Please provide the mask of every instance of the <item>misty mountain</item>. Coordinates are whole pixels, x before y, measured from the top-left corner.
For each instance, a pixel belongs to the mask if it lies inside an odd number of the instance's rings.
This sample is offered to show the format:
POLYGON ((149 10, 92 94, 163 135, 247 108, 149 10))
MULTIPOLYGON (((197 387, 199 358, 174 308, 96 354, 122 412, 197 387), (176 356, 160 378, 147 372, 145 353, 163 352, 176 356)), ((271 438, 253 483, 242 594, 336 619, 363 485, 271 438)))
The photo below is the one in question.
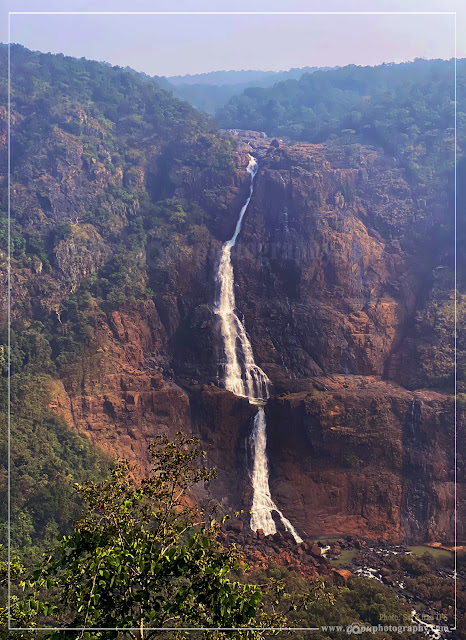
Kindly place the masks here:
MULTIPOLYGON (((228 71, 218 71, 191 75, 173 76, 166 78, 172 86, 173 92, 178 98, 185 100, 197 108, 213 115, 216 110, 221 108, 234 96, 240 94, 249 87, 271 87, 277 82, 292 79, 298 79, 305 73, 312 73, 318 70, 325 70, 329 68, 309 67, 293 68, 287 71, 234 70, 228 71)), ((164 88, 169 88, 161 85, 164 88)))

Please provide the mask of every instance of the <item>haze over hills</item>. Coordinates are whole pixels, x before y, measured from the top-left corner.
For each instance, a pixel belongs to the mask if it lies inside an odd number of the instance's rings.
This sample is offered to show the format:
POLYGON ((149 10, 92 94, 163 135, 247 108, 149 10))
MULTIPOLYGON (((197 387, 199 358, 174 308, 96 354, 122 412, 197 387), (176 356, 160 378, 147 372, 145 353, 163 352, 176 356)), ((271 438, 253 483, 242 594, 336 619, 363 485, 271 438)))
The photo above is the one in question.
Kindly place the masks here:
POLYGON ((255 70, 221 71, 190 75, 166 77, 168 81, 175 87, 173 91, 175 96, 187 101, 197 108, 213 115, 216 110, 224 106, 233 95, 241 94, 247 87, 269 87, 277 82, 287 79, 298 79, 305 73, 313 73, 318 67, 304 67, 300 69, 291 69, 287 71, 263 71, 255 70))
MULTIPOLYGON (((240 94, 248 87, 269 87, 282 80, 294 78, 298 79, 305 73, 312 73, 319 69, 324 70, 328 68, 306 67, 280 71, 241 70, 219 71, 198 74, 178 76, 151 76, 143 72, 139 72, 129 67, 124 67, 125 71, 138 74, 140 78, 152 82, 161 88, 172 92, 175 97, 188 102, 198 109, 212 115, 219 109, 225 106, 232 96, 240 94)), ((108 63, 103 62, 107 66, 112 66, 108 63)))
MULTIPOLYGON (((156 85, 168 81, 88 60, 34 52, 13 44, 11 110, 12 543, 32 561, 57 534, 67 532, 79 506, 70 496, 66 477, 79 481, 100 477, 109 457, 125 457, 136 465, 135 475, 142 478, 148 465, 147 445, 158 434, 182 431, 199 437, 219 475, 195 497, 217 501, 222 512, 244 511, 228 533, 260 567, 268 559, 310 577, 333 570, 314 543, 326 536, 344 545, 430 543, 451 544, 454 538, 455 253, 454 248, 454 97, 450 61, 439 61, 321 70, 278 82, 274 72, 260 72, 255 81, 243 72, 216 72, 199 76, 224 85, 187 82, 168 91, 156 85), (253 537, 249 513, 254 497, 252 435, 255 423, 267 421, 261 468, 276 512, 268 514, 279 535, 253 537), (218 112, 218 122, 176 97, 178 90, 235 90, 245 82, 271 82, 271 87, 246 87, 218 112), (262 393, 232 393, 261 371, 262 393), (306 544, 298 547, 281 528, 278 510, 306 544), (223 254, 226 299, 219 305, 219 265, 223 254), (226 385, 225 369, 232 371, 241 373, 226 385), (258 172, 251 180, 251 155, 258 172), (231 137, 219 128, 241 130, 231 137), (260 130, 281 139, 263 139, 260 130)), ((465 61, 458 61, 458 342, 458 520, 466 517, 464 413, 466 409, 464 227, 465 61)), ((434 575, 426 564, 411 567, 410 590, 428 606, 451 616, 451 577, 434 575)), ((6 177, 1 178, 2 345, 6 348, 8 230, 6 177)), ((394 561, 383 578, 401 598, 405 567, 394 561)), ((0 107, 0 163, 7 167, 7 108, 0 107)), ((365 603, 381 596, 355 582, 365 603)), ((6 391, 8 368, 3 358, 1 383, 6 391)), ((2 105, 7 104, 7 84, 1 82, 2 105)))
POLYGON ((276 82, 286 79, 298 79, 305 73, 311 73, 320 68, 307 66, 302 68, 293 68, 286 71, 239 70, 219 71, 215 71, 206 73, 171 76, 166 77, 174 86, 183 86, 195 84, 220 86, 225 85, 239 85, 270 86, 276 82))

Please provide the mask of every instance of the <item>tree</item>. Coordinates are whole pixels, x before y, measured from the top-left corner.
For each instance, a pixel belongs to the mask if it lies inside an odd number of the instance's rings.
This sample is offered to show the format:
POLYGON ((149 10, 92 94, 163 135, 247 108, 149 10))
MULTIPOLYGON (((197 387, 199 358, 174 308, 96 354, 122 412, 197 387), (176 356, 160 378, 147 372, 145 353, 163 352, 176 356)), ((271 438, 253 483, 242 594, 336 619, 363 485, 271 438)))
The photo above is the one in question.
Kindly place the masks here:
MULTIPOLYGON (((33 631, 21 631, 13 632, 8 629, 8 608, 7 601, 8 579, 8 562, 3 545, 0 545, 0 596, 1 600, 0 609, 0 639, 17 640, 29 640, 33 635, 33 631)), ((12 592, 10 602, 10 622, 11 626, 16 626, 20 628, 26 628, 33 629, 36 625, 36 610, 26 607, 16 594, 12 592)), ((26 573, 26 569, 17 557, 12 557, 10 563, 10 578, 11 582, 21 580, 26 573)))
MULTIPOLYGON (((286 619, 277 613, 278 597, 284 590, 283 581, 273 581, 262 587, 241 583, 229 577, 230 572, 241 567, 235 547, 224 548, 218 539, 220 524, 215 518, 205 518, 199 508, 190 506, 189 491, 196 483, 210 481, 216 473, 198 463, 205 455, 196 438, 188 438, 179 433, 173 443, 163 434, 149 448, 152 458, 152 467, 147 477, 138 484, 133 479, 128 461, 119 460, 114 464, 110 480, 74 485, 84 504, 84 510, 72 533, 61 538, 56 549, 24 583, 29 592, 26 607, 45 616, 46 625, 89 629, 85 632, 74 632, 74 637, 95 638, 112 638, 118 636, 116 631, 92 631, 92 628, 124 628, 132 639, 149 639, 157 634, 156 628, 208 627, 215 628, 284 626, 286 619), (44 589, 49 595, 47 602, 42 602, 44 589), (271 597, 263 599, 263 594, 268 592, 271 597)), ((261 637, 260 633, 239 631, 227 633, 229 637, 261 637)), ((54 631, 49 638, 73 638, 73 632, 54 631)), ((296 609, 297 605, 290 600, 289 609, 296 609)), ((217 637, 226 637, 225 633, 219 632, 217 637)))

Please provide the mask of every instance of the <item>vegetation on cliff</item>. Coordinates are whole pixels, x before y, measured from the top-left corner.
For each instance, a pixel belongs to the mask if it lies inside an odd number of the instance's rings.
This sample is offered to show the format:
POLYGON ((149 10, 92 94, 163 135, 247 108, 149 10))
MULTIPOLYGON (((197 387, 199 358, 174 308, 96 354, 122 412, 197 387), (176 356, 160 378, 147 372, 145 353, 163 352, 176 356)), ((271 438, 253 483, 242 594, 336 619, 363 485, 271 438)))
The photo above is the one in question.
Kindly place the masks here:
MULTIPOLYGON (((383 632, 377 631, 358 633, 364 639, 371 637, 380 638, 397 638, 414 639, 420 634, 407 631, 399 633, 397 629, 411 624, 411 613, 406 603, 399 599, 391 588, 375 580, 352 575, 344 586, 332 584, 332 579, 327 580, 327 588, 330 597, 311 602, 307 608, 288 613, 289 625, 298 628, 291 637, 301 640, 307 639, 310 633, 319 640, 342 640, 348 637, 347 629, 353 625, 364 627, 390 626, 392 629, 383 632), (311 633, 302 629, 315 628, 311 633)), ((271 565, 269 569, 253 572, 255 581, 263 582, 272 579, 286 581, 288 592, 294 597, 307 591, 309 586, 301 576, 286 569, 271 565)), ((280 632, 277 637, 282 638, 290 637, 288 632, 280 632)))
MULTIPOLYGON (((69 431, 69 427, 48 409, 50 398, 48 390, 54 379, 76 379, 76 358, 81 355, 85 362, 101 308, 104 314, 126 303, 143 303, 154 295, 151 287, 164 287, 153 260, 149 270, 145 248, 156 243, 160 251, 177 236, 181 246, 202 232, 225 203, 234 168, 231 143, 215 134, 215 126, 204 116, 136 74, 83 59, 32 52, 18 45, 11 45, 11 170, 12 348, 11 355, 12 397, 11 441, 14 491, 12 495, 14 547, 31 554, 69 527, 75 512, 62 479, 70 475, 77 481, 99 477, 103 457, 83 438, 69 431)), ((7 194, 4 188, 1 203, 0 246, 3 274, 6 270, 7 236, 7 194)), ((7 83, 3 77, 0 88, 2 103, 7 102, 7 83)), ((6 132, 6 109, 0 108, 0 128, 6 132)), ((2 376, 5 391, 8 371, 4 357, 2 376)), ((1 165, 6 165, 6 144, 0 150, 1 165)), ((0 56, 6 70, 6 47, 0 48, 0 56)), ((2 353, 6 354, 6 330, 2 335, 2 353)), ((2 491, 6 491, 6 473, 2 478, 2 491)), ((6 466, 6 448, 1 462, 6 466)))
MULTIPOLYGON (((453 150, 455 85, 454 60, 418 60, 411 63, 387 64, 371 67, 348 66, 326 72, 320 71, 303 75, 301 79, 281 82, 270 88, 247 88, 242 95, 232 97, 229 103, 216 113, 220 126, 264 131, 269 135, 286 137, 292 140, 319 142, 336 138, 340 144, 359 142, 381 146, 385 151, 399 159, 406 168, 426 181, 452 167, 454 160, 453 150)), ((463 140, 466 120, 464 101, 466 97, 466 61, 459 60, 457 66, 457 88, 459 105, 457 123, 460 147, 463 140)))
MULTIPOLYGON (((52 544, 58 534, 64 534, 79 512, 80 501, 71 489, 70 478, 78 482, 104 477, 110 461, 87 440, 72 431, 65 421, 49 409, 48 385, 51 379, 49 374, 53 367, 50 358, 50 348, 42 334, 31 325, 18 335, 12 332, 11 377, 11 449, 10 453, 11 491, 11 542, 14 549, 21 550, 22 561, 31 566, 44 548, 52 544)), ((3 356, 0 394, 1 404, 0 422, 1 444, 0 454, 3 468, 0 489, 1 516, 0 529, 1 542, 5 543, 7 535, 7 507, 8 503, 6 465, 8 452, 7 389, 7 365, 3 356)), ((2 338, 6 341, 6 332, 2 332, 2 338)))

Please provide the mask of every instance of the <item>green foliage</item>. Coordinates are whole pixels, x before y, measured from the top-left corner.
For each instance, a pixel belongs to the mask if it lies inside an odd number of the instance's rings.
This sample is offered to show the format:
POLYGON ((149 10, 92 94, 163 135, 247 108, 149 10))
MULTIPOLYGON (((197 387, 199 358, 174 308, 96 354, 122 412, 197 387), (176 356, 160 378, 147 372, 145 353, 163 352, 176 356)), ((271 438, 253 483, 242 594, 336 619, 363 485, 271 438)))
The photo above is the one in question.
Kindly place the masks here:
MULTIPOLYGON (((80 481, 104 476, 108 462, 103 454, 98 451, 85 439, 69 429, 64 420, 58 417, 48 408, 49 396, 48 388, 54 382, 50 377, 35 373, 28 373, 28 367, 21 373, 12 374, 11 383, 12 400, 11 419, 11 539, 13 548, 19 551, 24 562, 30 566, 47 546, 51 545, 56 536, 67 531, 78 514, 80 500, 73 494, 71 480, 80 481)), ((6 413, 2 412, 0 419, 1 440, 0 459, 4 469, 7 465, 7 426, 6 413)), ((6 517, 7 495, 6 476, 2 473, 0 487, 2 510, 2 521, 0 532, 2 539, 6 539, 6 517)), ((6 381, 3 377, 2 386, 5 391, 6 381)))
MULTIPOLYGON (((51 553, 46 553, 37 569, 29 574, 13 554, 11 566, 11 626, 31 628, 27 631, 7 631, 6 584, 8 563, 0 557, 0 637, 35 638, 34 627, 51 627, 51 631, 40 636, 55 638, 82 637, 82 633, 53 631, 55 626, 88 627, 85 638, 114 638, 122 636, 116 631, 92 631, 92 627, 130 628, 125 634, 132 638, 147 639, 160 634, 153 628, 208 627, 282 627, 292 623, 286 618, 291 613, 306 610, 317 601, 332 603, 334 599, 319 580, 288 592, 282 575, 267 574, 264 584, 257 585, 250 580, 234 546, 226 548, 218 541, 220 523, 210 514, 191 506, 190 490, 199 482, 207 482, 215 476, 215 472, 201 465, 206 453, 200 449, 198 440, 178 434, 174 442, 162 435, 149 447, 153 464, 148 475, 139 483, 135 482, 128 461, 115 461, 109 480, 74 485, 84 508, 71 534, 60 536, 51 553)), ((264 632, 248 631, 210 632, 209 637, 264 638, 264 632)), ((178 632, 175 637, 187 637, 186 633, 178 632)))
POLYGON ((414 554, 396 556, 391 560, 390 567, 403 569, 410 575, 419 576, 431 573, 436 566, 436 562, 434 557, 430 553, 426 552, 420 557, 414 554))
MULTIPOLYGON (((65 533, 78 513, 79 502, 74 495, 70 483, 71 479, 83 481, 92 477, 102 477, 108 464, 106 458, 92 447, 87 440, 79 436, 60 418, 49 409, 50 391, 58 382, 51 377, 56 374, 56 367, 52 357, 49 335, 45 326, 39 322, 35 322, 24 328, 13 325, 11 331, 11 438, 11 537, 13 548, 21 552, 22 560, 30 566, 59 533, 65 533)), ((0 378, 0 428, 1 434, 0 461, 2 470, 0 475, 1 517, 0 535, 2 540, 6 540, 7 476, 7 373, 7 337, 5 331, 0 334, 2 374, 0 378)))
MULTIPOLYGON (((25 254, 26 248, 26 242, 19 226, 15 221, 11 221, 10 232, 10 249, 12 258, 13 258, 21 262, 26 258, 25 254)), ((0 209, 0 250, 7 254, 8 250, 8 226, 7 213, 0 209)))
POLYGON ((40 259, 44 268, 50 269, 50 264, 46 249, 44 243, 44 239, 37 234, 30 234, 26 239, 26 254, 29 256, 35 255, 40 259))
MULTIPOLYGON (((30 51, 18 45, 11 45, 12 85, 12 182, 21 186, 12 197, 12 254, 20 266, 32 266, 59 281, 61 275, 56 258, 57 247, 72 234, 72 229, 91 224, 99 234, 111 260, 97 278, 102 280, 96 284, 100 296, 114 307, 124 302, 144 295, 147 291, 146 266, 141 258, 149 233, 156 227, 161 234, 167 236, 174 232, 188 234, 195 225, 209 226, 222 213, 234 171, 231 141, 217 134, 213 122, 186 104, 174 98, 143 75, 92 61, 30 51), (118 268, 119 283, 107 281, 106 273, 115 266, 115 262, 127 264, 127 269, 118 268), (61 184, 69 180, 75 184, 70 194, 63 197, 61 184)), ((7 230, 6 215, 2 214, 0 225, 0 247, 6 250, 7 230)), ((33 300, 48 294, 35 288, 30 293, 33 300)), ((6 48, 0 48, 0 60, 6 61, 6 48)), ((6 86, 0 85, 0 96, 6 100, 6 86)), ((48 280, 41 280, 41 286, 46 289, 48 280)))
MULTIPOLYGON (((225 549, 217 539, 219 522, 189 505, 189 490, 198 483, 210 481, 216 474, 199 463, 206 454, 199 447, 198 440, 178 434, 174 442, 162 435, 149 448, 152 458, 152 467, 147 477, 138 484, 133 481, 129 464, 122 459, 115 463, 109 480, 99 483, 91 482, 75 487, 84 504, 84 510, 72 533, 61 538, 54 552, 45 557, 40 567, 27 578, 26 606, 46 616, 50 626, 131 628, 130 637, 149 638, 157 634, 153 628, 208 627, 216 628, 276 626, 285 624, 283 614, 275 611, 284 588, 282 582, 272 581, 265 588, 233 579, 231 572, 240 570, 239 558, 233 546, 225 549), (45 591, 51 596, 46 603, 40 594, 45 591), (267 594, 268 606, 264 606, 263 593, 267 594)), ((320 585, 309 591, 305 604, 325 595, 320 585)), ((116 632, 93 632, 90 638, 116 637, 116 632)), ((215 637, 246 637, 243 632, 219 633, 215 637)), ((51 632, 51 638, 71 637, 69 633, 51 632)), ((251 633, 251 637, 264 637, 261 633, 251 633)), ((298 606, 291 600, 292 611, 298 606)))
MULTIPOLYGON (((407 590, 422 602, 435 603, 433 608, 445 612, 453 612, 455 589, 453 578, 443 577, 438 576, 438 568, 446 563, 443 556, 434 557, 435 549, 430 552, 424 552, 421 556, 414 554, 395 556, 389 559, 387 565, 395 572, 399 579, 401 570, 407 590)), ((460 599, 464 598, 461 582, 459 582, 459 589, 460 599)), ((453 567, 453 559, 448 558, 447 564, 453 567)))
POLYGON ((84 285, 75 293, 70 295, 63 300, 53 320, 48 319, 46 334, 51 347, 54 363, 59 371, 87 347, 90 341, 91 331, 87 314, 91 299, 89 291, 84 285))
MULTIPOLYGON (((381 146, 386 152, 400 159, 406 169, 418 179, 433 180, 452 168, 454 160, 453 141, 454 115, 454 61, 418 60, 412 63, 388 64, 371 67, 347 66, 343 68, 303 75, 300 79, 281 82, 268 89, 246 89, 242 95, 232 97, 228 104, 217 112, 217 120, 223 127, 262 130, 270 135, 311 142, 321 142, 332 137, 344 145, 357 141, 381 146)), ((457 62, 457 80, 458 100, 464 102, 466 85, 466 65, 464 59, 457 62)), ((459 143, 462 148, 463 135, 460 124, 465 116, 460 110, 458 127, 459 143)))
POLYGON ((71 224, 69 220, 65 220, 57 224, 55 228, 54 233, 54 245, 56 245, 60 242, 69 238, 72 234, 72 228, 71 224))
MULTIPOLYGON (((324 586, 319 584, 319 580, 309 581, 298 574, 272 564, 267 570, 254 571, 247 577, 261 584, 270 580, 286 580, 286 597, 280 600, 278 610, 286 608, 289 599, 300 603, 287 612, 288 626, 303 628, 316 627, 320 629, 311 632, 293 631, 293 638, 304 640, 308 638, 310 633, 319 640, 343 640, 349 636, 345 629, 352 624, 367 625, 408 625, 411 618, 409 607, 401 600, 391 588, 374 580, 356 576, 352 576, 345 587, 333 585, 329 577, 324 586), (328 627, 332 625, 343 627, 340 631, 328 627), (316 589, 322 589, 316 598, 316 589), (306 594, 309 599, 306 603, 306 594)), ((363 633, 362 638, 398 638, 401 636, 395 632, 363 633)), ((283 632, 278 634, 279 638, 289 637, 288 633, 283 632)), ((409 638, 407 633, 402 637, 409 638)))
POLYGON ((0 640, 29 640, 34 637, 33 628, 37 626, 36 622, 37 612, 26 607, 19 596, 19 590, 15 588, 16 584, 21 581, 26 574, 26 569, 16 556, 12 556, 9 563, 5 548, 0 544, 0 640), (10 611, 8 611, 8 581, 13 586, 10 601, 10 611), (28 629, 32 629, 30 631, 13 631, 8 629, 9 621, 11 627, 19 627, 28 629))
MULTIPOLYGON (((24 374, 47 373, 51 373, 55 370, 51 357, 52 353, 48 339, 44 334, 44 325, 39 322, 34 322, 24 329, 17 331, 17 325, 13 324, 11 328, 11 349, 10 360, 11 374, 14 375, 23 372, 24 374)), ((1 339, 6 349, 7 338, 5 330, 1 335, 1 339)))

